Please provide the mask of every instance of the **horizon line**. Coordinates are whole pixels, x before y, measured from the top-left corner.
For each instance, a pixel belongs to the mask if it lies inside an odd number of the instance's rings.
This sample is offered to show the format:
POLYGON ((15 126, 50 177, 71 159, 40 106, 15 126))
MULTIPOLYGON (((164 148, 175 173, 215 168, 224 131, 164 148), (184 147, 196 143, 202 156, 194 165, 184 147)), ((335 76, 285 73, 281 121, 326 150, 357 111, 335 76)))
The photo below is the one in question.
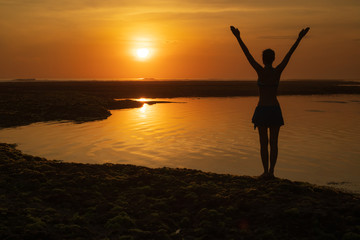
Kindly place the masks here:
MULTIPOLYGON (((225 78, 146 78, 148 77, 142 78, 132 78, 104 78, 100 79, 96 78, 57 78, 11 78, 13 79, 5 78, 0 78, 0 82, 35 82, 40 81, 38 82, 51 81, 145 81, 143 82, 150 81, 256 81, 256 79, 247 79, 225 78)), ((281 79, 281 81, 360 81, 360 77, 358 78, 295 78, 281 79)))

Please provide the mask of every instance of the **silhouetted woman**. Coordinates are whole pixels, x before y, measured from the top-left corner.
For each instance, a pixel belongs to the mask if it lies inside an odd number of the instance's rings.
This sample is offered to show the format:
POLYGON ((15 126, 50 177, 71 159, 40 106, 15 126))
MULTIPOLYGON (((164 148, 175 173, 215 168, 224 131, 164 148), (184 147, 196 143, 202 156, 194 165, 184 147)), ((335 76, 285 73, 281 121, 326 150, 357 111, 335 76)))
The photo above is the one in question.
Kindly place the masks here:
POLYGON ((255 128, 258 127, 260 142, 260 150, 264 171, 261 177, 274 177, 274 168, 277 160, 278 150, 278 137, 280 128, 284 123, 280 106, 277 97, 277 90, 279 83, 281 74, 288 63, 290 58, 300 42, 302 38, 306 35, 310 28, 302 29, 296 41, 284 58, 282 62, 275 68, 272 65, 275 58, 275 52, 271 49, 267 49, 263 51, 262 60, 263 58, 264 67, 262 66, 253 58, 240 36, 240 31, 231 25, 231 31, 237 39, 247 59, 256 72, 257 72, 258 78, 257 82, 259 90, 259 101, 254 113, 252 120, 255 128), (268 142, 270 142, 270 167, 269 164, 268 142), (268 128, 270 133, 270 139, 268 136, 268 128))

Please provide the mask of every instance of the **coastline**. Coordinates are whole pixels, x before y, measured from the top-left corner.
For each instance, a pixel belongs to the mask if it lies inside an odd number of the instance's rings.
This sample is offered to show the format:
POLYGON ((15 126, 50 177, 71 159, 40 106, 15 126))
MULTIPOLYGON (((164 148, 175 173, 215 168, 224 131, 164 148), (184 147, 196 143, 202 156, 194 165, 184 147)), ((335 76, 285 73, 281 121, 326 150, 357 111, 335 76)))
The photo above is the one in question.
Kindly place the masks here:
MULTIPOLYGON (((0 238, 24 239, 28 238, 47 239, 119 239, 166 239, 302 239, 306 238, 321 239, 356 239, 360 237, 359 223, 360 219, 359 195, 327 187, 322 187, 307 183, 280 179, 266 181, 251 177, 209 173, 191 169, 149 168, 131 165, 109 164, 83 164, 54 161, 21 153, 14 145, 0 143, 1 193, 1 205, 0 238)), ((22 82, 0 83, 0 128, 21 126, 41 121, 66 120, 78 123, 106 119, 110 114, 110 109, 117 109, 141 107, 143 102, 128 100, 113 100, 145 97, 150 98, 257 96, 256 82, 204 82, 192 81, 188 82, 42 82, 22 82)), ((289 82, 279 89, 279 95, 342 94, 360 94, 360 89, 352 86, 352 82, 335 81, 323 82, 289 82)))
POLYGON ((43 239, 116 239, 150 239, 302 239, 306 238, 317 239, 356 239, 360 237, 360 230, 358 225, 360 218, 360 195, 342 192, 328 187, 320 187, 311 184, 280 179, 266 181, 251 177, 209 173, 196 170, 161 168, 154 169, 132 165, 106 164, 101 165, 69 163, 58 161, 51 161, 41 158, 23 154, 12 145, 0 144, 1 169, 3 173, 0 179, 2 188, 1 192, 2 200, 0 204, 2 216, 0 235, 3 239, 11 238, 16 239, 34 238, 43 239))
MULTIPOLYGON (((140 107, 145 103, 134 101, 118 101, 114 99, 135 99, 143 97, 150 98, 206 97, 225 97, 248 96, 258 96, 256 81, 117 81, 57 81, 53 82, 47 81, 34 81, 32 82, 0 82, 0 128, 21 126, 42 121, 60 121, 65 120, 72 121, 77 123, 105 119, 111 115, 109 110, 140 107)), ((352 81, 328 80, 294 81, 282 81, 279 87, 278 95, 351 94, 360 94, 360 86, 358 82, 352 81)))

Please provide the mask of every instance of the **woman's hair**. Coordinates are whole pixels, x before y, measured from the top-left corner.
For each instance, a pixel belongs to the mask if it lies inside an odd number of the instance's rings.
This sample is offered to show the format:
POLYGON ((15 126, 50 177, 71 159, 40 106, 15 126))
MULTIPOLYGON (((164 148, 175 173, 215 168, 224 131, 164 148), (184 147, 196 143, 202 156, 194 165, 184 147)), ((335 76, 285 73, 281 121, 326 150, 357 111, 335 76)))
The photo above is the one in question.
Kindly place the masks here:
POLYGON ((265 64, 272 64, 273 60, 274 62, 275 56, 275 52, 271 49, 266 49, 265 51, 264 49, 262 56, 264 65, 265 64))

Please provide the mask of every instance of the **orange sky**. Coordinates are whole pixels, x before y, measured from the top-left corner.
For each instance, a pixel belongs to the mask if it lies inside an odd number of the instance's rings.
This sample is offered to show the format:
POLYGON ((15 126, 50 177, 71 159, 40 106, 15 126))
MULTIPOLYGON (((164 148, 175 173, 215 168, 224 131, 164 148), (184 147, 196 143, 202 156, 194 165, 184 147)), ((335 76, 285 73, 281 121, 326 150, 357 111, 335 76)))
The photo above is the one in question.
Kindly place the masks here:
POLYGON ((163 78, 240 79, 256 79, 256 74, 247 62, 228 26, 233 24, 239 28, 244 41, 255 58, 261 62, 261 52, 266 48, 274 48, 277 58, 274 64, 278 63, 294 42, 301 28, 310 26, 311 30, 300 45, 283 74, 283 79, 360 78, 360 0, 241 0, 164 0, 160 1, 134 0, 0 0, 0 79, 25 78, 54 79, 111 79, 144 77, 163 78), (150 50, 149 59, 140 62, 134 55, 135 49, 145 47, 150 50))

